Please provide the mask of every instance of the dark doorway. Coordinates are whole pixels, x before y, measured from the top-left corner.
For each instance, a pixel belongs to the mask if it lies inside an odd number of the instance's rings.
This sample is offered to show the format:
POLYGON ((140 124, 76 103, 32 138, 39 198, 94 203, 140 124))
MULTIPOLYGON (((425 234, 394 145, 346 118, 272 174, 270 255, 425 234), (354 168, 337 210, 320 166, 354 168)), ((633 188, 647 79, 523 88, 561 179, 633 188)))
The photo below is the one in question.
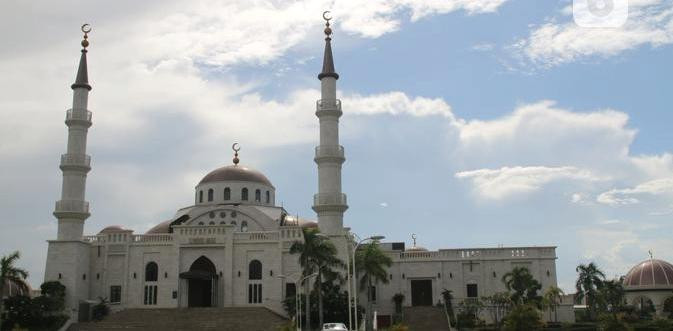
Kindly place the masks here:
POLYGON ((433 306, 432 291, 432 280, 411 280, 412 306, 433 306))
POLYGON ((209 307, 213 306, 213 290, 216 284, 217 278, 215 266, 208 258, 201 256, 191 266, 189 271, 181 273, 180 277, 188 280, 188 307, 209 307))

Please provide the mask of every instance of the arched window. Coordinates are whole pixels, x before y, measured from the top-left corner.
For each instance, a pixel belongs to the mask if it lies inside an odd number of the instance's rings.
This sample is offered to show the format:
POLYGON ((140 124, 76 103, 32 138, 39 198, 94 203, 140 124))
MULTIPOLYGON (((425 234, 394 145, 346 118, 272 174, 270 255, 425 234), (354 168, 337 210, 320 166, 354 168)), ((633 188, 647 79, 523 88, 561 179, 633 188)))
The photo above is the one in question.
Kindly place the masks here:
POLYGON ((203 201, 203 191, 199 191, 199 203, 202 203, 203 201))
POLYGON ((213 189, 209 189, 208 192, 208 199, 209 203, 211 201, 213 201, 213 197, 214 193, 213 189))
POLYGON ((243 232, 247 232, 248 230, 248 225, 247 221, 242 221, 241 224, 241 231, 243 232))
POLYGON ((262 278, 262 264, 260 261, 256 260, 252 260, 249 264, 249 280, 261 280, 262 278))
POLYGON ((231 189, 228 187, 224 189, 224 200, 230 200, 231 198, 231 189))
POLYGON ((247 201, 248 199, 248 190, 247 188, 243 188, 241 192, 241 200, 247 201))
POLYGON ((255 201, 257 202, 261 202, 261 192, 258 188, 255 192, 255 201))
POLYGON ((145 281, 148 282, 152 282, 157 281, 158 277, 158 267, 157 263, 153 262, 149 262, 146 266, 145 271, 145 281))
POLYGON ((270 202, 270 192, 268 191, 266 191, 266 203, 269 204, 270 202))
POLYGON ((248 285, 248 304, 257 304, 262 303, 262 286, 261 282, 262 278, 262 263, 257 260, 252 260, 249 265, 249 271, 248 275, 251 282, 248 285))

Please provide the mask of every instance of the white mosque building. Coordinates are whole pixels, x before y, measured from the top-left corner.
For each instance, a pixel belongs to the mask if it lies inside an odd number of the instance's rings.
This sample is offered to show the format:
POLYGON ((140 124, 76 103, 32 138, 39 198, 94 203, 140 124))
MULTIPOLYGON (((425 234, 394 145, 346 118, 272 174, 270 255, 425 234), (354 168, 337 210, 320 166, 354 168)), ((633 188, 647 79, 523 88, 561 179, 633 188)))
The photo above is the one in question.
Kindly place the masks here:
MULTIPOLYGON (((346 197, 341 188, 341 167, 345 160, 344 147, 339 144, 339 121, 343 107, 337 96, 336 84, 339 77, 334 68, 331 46, 331 29, 327 24, 323 68, 318 76, 321 86, 321 99, 316 102, 316 114, 320 123, 319 140, 314 159, 318 167, 318 192, 311 203, 318 221, 299 219, 283 207, 276 204, 276 188, 264 174, 240 163, 237 145, 233 163, 213 170, 196 183, 194 204, 179 208, 172 218, 158 224, 143 234, 111 224, 92 236, 83 234, 84 223, 90 215, 89 203, 85 198, 85 186, 91 158, 86 153, 88 129, 92 126, 92 114, 87 108, 90 86, 87 71, 87 36, 85 32, 79 65, 73 89, 73 106, 67 111, 65 122, 68 128, 67 152, 61 156, 60 168, 63 172, 62 193, 53 213, 58 222, 57 238, 48 241, 45 281, 58 281, 66 286, 66 305, 75 315, 81 302, 106 297, 117 309, 138 308, 217 307, 261 306, 283 315, 282 299, 295 294, 294 276, 301 272, 297 256, 288 252, 293 242, 302 240, 302 228, 317 227, 334 242, 344 260, 354 244, 348 227, 344 227, 343 216, 348 207, 346 197)), ((381 243, 394 262, 389 269, 389 284, 377 284, 374 307, 381 325, 388 324, 394 311, 393 294, 405 294, 404 306, 424 306, 439 303, 443 289, 450 289, 458 302, 466 298, 486 296, 505 289, 501 279, 502 275, 518 266, 526 266, 544 288, 557 284, 555 247, 511 247, 426 250, 414 244, 409 248, 403 243, 381 243)), ((565 314, 558 314, 561 320, 573 320, 571 304, 565 314)), ((364 305, 364 292, 357 298, 364 305)))

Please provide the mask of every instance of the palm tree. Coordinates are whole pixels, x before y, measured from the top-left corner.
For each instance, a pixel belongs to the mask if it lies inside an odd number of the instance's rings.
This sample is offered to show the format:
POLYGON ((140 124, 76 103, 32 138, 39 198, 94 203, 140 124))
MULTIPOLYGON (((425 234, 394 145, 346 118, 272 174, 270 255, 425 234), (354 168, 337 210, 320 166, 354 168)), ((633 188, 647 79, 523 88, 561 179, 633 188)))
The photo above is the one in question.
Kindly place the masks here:
POLYGON ((367 290, 366 330, 369 331, 373 330, 372 297, 372 285, 380 282, 385 284, 388 283, 388 276, 387 269, 392 263, 392 259, 385 254, 380 248, 377 242, 372 242, 361 246, 355 256, 357 268, 361 270, 356 270, 356 274, 360 271, 364 272, 360 281, 360 290, 367 290))
POLYGON ((536 280, 533 277, 529 270, 524 267, 515 267, 512 271, 503 275, 502 280, 508 291, 512 292, 511 296, 512 302, 516 305, 532 302, 538 303, 539 299, 537 292, 541 288, 541 284, 536 280))
POLYGON ((12 284, 28 292, 28 289, 25 280, 28 276, 28 272, 20 268, 15 267, 14 264, 20 257, 20 253, 17 250, 8 256, 3 256, 0 260, 0 330, 2 326, 2 314, 4 310, 4 303, 5 287, 12 284))
POLYGON ((551 319, 551 311, 554 310, 554 321, 558 323, 557 308, 562 300, 562 298, 565 294, 563 290, 556 286, 550 286, 545 292, 543 298, 545 304, 550 310, 550 321, 551 319))
MULTIPOLYGON (((303 271, 303 276, 305 277, 316 274, 315 290, 317 290, 319 313, 319 324, 323 325, 322 292, 322 286, 325 275, 331 281, 336 277, 336 273, 331 268, 346 266, 343 262, 336 257, 337 253, 336 247, 333 244, 327 237, 321 235, 317 229, 303 229, 304 238, 304 242, 294 242, 290 249, 290 254, 300 254, 299 258, 303 271)), ((305 306, 306 322, 307 327, 310 328, 310 304, 308 292, 309 278, 305 283, 307 296, 306 297, 307 302, 305 306)))
POLYGON ((589 318, 593 318, 598 295, 598 289, 602 284, 605 277, 604 273, 592 262, 587 265, 581 264, 575 269, 578 273, 578 278, 576 282, 576 294, 575 299, 578 304, 585 298, 586 302, 589 318))

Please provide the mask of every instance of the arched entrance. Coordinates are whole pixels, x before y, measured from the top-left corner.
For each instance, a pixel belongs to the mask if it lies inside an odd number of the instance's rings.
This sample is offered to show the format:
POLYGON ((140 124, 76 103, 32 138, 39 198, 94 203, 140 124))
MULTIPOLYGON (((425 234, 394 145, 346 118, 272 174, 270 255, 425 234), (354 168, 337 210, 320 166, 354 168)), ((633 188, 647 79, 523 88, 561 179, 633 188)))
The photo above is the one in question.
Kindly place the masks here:
POLYGON ((217 278, 216 269, 212 261, 204 256, 201 256, 193 263, 188 271, 180 274, 180 278, 187 279, 188 283, 188 307, 210 307, 215 305, 215 296, 217 285, 217 278))

